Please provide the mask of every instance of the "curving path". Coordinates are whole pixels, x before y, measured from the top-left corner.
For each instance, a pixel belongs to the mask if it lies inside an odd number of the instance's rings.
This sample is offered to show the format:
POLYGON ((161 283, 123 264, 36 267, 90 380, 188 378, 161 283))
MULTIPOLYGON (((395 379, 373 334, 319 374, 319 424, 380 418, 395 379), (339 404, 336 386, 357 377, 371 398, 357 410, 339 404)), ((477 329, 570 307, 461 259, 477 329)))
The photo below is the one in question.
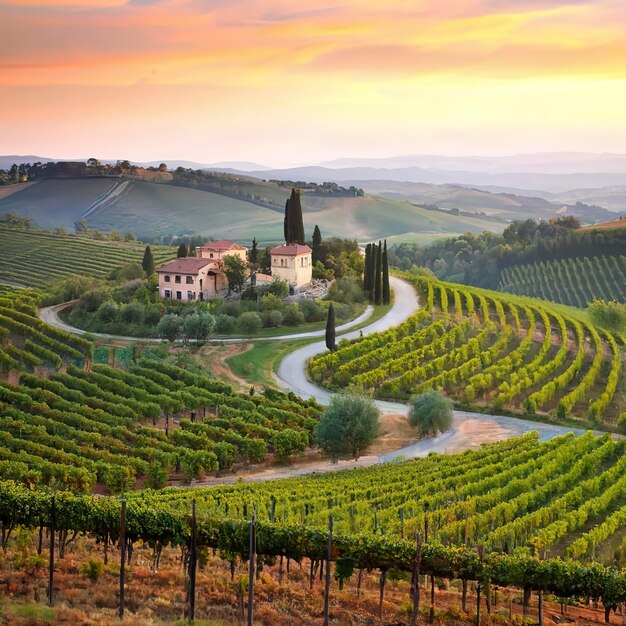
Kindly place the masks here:
MULTIPOLYGON (((78 335, 86 335, 102 339, 130 343, 164 343, 163 338, 144 338, 89 332, 66 323, 60 317, 58 313, 78 301, 73 300, 67 302, 39 309, 39 317, 45 323, 58 329, 78 335)), ((324 337, 325 329, 320 330, 280 335, 260 336, 211 338, 208 343, 247 343, 251 341, 267 341, 324 337)), ((336 328, 336 332, 340 333, 363 323, 371 316, 374 310, 372 306, 368 306, 360 316, 336 328)), ((181 343, 183 340, 178 340, 174 343, 181 343)))
MULTIPOLYGON (((422 440, 412 445, 380 456, 378 462, 388 462, 395 459, 425 456, 432 452, 445 453, 460 452, 480 445, 518 436, 531 430, 538 430, 541 440, 546 440, 558 435, 573 432, 584 434, 584 430, 537 422, 511 417, 459 411, 455 410, 453 428, 449 431, 432 438, 422 440)), ((313 397, 323 404, 329 403, 333 393, 314 384, 306 377, 306 364, 309 359, 326 350, 325 342, 315 342, 298 349, 286 356, 281 363, 276 377, 279 384, 283 389, 292 391, 305 398, 313 397)), ((412 286, 396 277, 391 277, 391 284, 394 294, 394 303, 392 308, 382 319, 360 330, 365 335, 381 331, 401 323, 418 310, 417 294, 412 286)), ((407 404, 377 400, 376 404, 383 413, 407 414, 408 410, 407 404)), ((358 332, 346 333, 342 338, 354 338, 358 336, 358 332)))
MULTIPOLYGON (((565 427, 504 416, 467 412, 454 410, 453 429, 433 438, 424 439, 410 446, 379 456, 365 456, 356 461, 344 461, 336 464, 323 460, 307 466, 295 466, 281 469, 271 468, 246 477, 246 480, 260 481, 361 467, 397 460, 425 456, 432 452, 443 453, 454 453, 504 439, 518 436, 531 430, 538 430, 541 440, 546 440, 558 435, 570 432, 582 434, 584 430, 565 427)), ((305 398, 313 397, 323 404, 328 404, 333 394, 309 381, 306 375, 306 364, 309 359, 326 350, 325 341, 318 341, 306 345, 287 355, 280 364, 276 380, 284 390, 292 391, 305 398)), ((390 280, 394 295, 394 302, 387 315, 359 330, 342 334, 342 338, 350 339, 384 330, 402 323, 419 308, 416 292, 410 284, 392 276, 390 280)), ((70 302, 40 309, 40 318, 47 323, 65 331, 85 335, 86 331, 68 325, 59 318, 58 313, 72 302, 70 302)), ((290 339, 324 337, 325 329, 296 334, 254 338, 254 342, 290 339)), ((377 400, 376 404, 385 414, 408 414, 407 404, 377 400)), ((360 317, 336 328, 339 333, 365 322, 372 315, 373 309, 370 305, 360 317)), ((129 342, 162 342, 162 339, 145 339, 93 333, 91 334, 106 339, 129 342)), ((224 477, 208 480, 202 484, 213 484, 233 482, 239 477, 224 477)), ((233 343, 250 341, 250 338, 212 339, 212 342, 233 343)))

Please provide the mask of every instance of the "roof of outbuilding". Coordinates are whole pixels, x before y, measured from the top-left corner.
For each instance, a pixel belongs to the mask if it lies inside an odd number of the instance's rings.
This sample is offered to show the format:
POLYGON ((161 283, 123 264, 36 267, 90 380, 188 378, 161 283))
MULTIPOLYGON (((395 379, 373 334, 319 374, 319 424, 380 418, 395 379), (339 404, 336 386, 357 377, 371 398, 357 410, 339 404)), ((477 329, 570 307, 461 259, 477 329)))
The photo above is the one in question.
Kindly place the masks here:
POLYGON ((174 259, 156 269, 156 273, 168 273, 191 274, 196 274, 204 267, 214 264, 214 260, 204 259, 199 259, 190 257, 174 259))
POLYGON ((302 254, 312 253, 312 249, 308 245, 296 244, 288 244, 286 245, 279 246, 271 249, 270 254, 274 255, 295 256, 302 254))
POLYGON ((198 247, 199 248, 207 250, 212 250, 220 252, 231 250, 247 250, 244 246, 228 240, 220 240, 216 241, 210 242, 198 247))

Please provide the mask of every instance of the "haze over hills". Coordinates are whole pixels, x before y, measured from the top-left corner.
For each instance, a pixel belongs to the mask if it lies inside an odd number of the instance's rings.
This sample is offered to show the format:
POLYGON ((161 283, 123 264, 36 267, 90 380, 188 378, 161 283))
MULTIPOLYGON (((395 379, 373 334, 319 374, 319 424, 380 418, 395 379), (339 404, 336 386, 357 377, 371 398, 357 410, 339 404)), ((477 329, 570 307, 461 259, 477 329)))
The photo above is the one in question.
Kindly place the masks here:
MULTIPOLYGON (((149 241, 170 236, 198 234, 248 241, 255 237, 262 242, 280 241, 282 234, 282 210, 292 184, 333 182, 345 187, 363 188, 366 195, 357 197, 345 192, 333 193, 305 189, 302 196, 305 225, 311 232, 315 224, 324 225, 325 235, 352 236, 362 242, 390 236, 395 241, 428 241, 465 232, 500 231, 514 219, 546 219, 565 214, 575 215, 584 223, 607 221, 626 208, 626 186, 582 188, 586 180, 626 179, 626 156, 579 153, 546 153, 497 157, 453 157, 422 155, 376 159, 342 159, 327 163, 338 168, 318 166, 274 169, 248 162, 225 162, 208 165, 187 161, 154 160, 137 165, 154 168, 164 161, 172 171, 179 167, 210 172, 211 185, 174 181, 149 182, 132 176, 45 179, 0 193, 0 214, 12 211, 26 216, 42 227, 64 226, 70 228, 81 218, 91 227, 105 230, 132 231, 149 241), (561 185, 565 179, 576 182, 562 190, 561 185), (531 190, 509 184, 527 182, 531 190), (575 173, 579 167, 591 168, 583 174, 575 173), (480 185, 481 179, 500 184, 480 185), (460 167, 466 170, 444 169, 460 167)), ((55 160, 31 155, 18 157, 11 155, 0 157, 0 165, 15 162, 44 162, 55 160)))

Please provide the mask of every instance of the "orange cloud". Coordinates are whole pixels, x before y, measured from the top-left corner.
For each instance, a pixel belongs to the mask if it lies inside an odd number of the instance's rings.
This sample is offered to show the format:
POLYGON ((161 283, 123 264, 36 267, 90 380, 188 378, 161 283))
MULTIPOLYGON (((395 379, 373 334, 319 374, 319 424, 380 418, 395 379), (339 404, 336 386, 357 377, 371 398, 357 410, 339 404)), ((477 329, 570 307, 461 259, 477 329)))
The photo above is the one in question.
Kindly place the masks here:
POLYGON ((173 143, 178 135, 203 137, 205 142, 223 132, 223 146, 229 137, 239 145, 252 146, 251 136, 275 136, 286 128, 309 136, 309 145, 366 140, 372 148, 381 149, 388 137, 418 138, 434 130, 443 138, 454 126, 487 138, 494 123, 523 129, 539 128, 538 135, 546 136, 548 126, 598 130, 607 119, 619 130, 626 125, 616 103, 625 102, 626 44, 623 38, 626 16, 618 0, 451 0, 442 4, 426 0, 318 0, 314 3, 287 0, 0 0, 0 115, 9 120, 17 107, 29 109, 29 130, 35 138, 50 135, 44 121, 53 115, 81 135, 90 128, 103 142, 109 139, 89 122, 94 116, 109 120, 113 110, 129 117, 142 110, 143 119, 169 132, 173 143), (529 104, 535 103, 544 118, 529 119, 529 104), (604 100, 593 97, 601 89, 604 100), (159 113, 146 115, 146 107, 159 113))

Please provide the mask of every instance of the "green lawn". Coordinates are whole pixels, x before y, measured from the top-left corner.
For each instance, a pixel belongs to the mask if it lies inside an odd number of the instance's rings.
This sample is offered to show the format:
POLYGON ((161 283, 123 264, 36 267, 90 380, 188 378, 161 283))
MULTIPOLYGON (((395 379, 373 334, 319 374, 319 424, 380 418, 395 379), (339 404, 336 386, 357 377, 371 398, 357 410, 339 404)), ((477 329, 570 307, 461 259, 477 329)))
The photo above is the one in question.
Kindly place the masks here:
POLYGON ((319 338, 309 338, 307 339, 275 341, 261 341, 255 342, 251 350, 231 357, 225 360, 226 364, 230 367, 234 374, 244 379, 252 384, 276 387, 272 374, 277 371, 280 362, 285 355, 294 350, 308 344, 319 340, 319 338))

